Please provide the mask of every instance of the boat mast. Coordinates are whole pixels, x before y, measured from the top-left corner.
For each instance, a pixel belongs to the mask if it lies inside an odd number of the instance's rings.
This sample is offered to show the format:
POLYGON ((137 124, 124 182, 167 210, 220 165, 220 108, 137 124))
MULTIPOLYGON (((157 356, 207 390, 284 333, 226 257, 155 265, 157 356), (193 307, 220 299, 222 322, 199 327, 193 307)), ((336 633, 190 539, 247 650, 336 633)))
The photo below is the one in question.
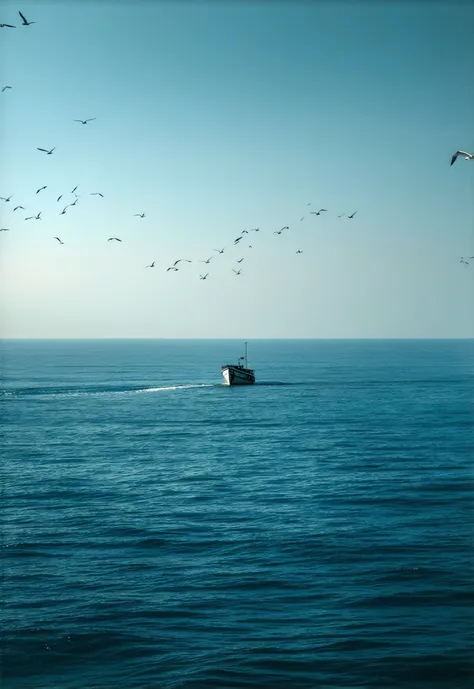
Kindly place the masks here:
POLYGON ((245 342, 245 368, 248 368, 247 363, 247 344, 249 343, 245 342))

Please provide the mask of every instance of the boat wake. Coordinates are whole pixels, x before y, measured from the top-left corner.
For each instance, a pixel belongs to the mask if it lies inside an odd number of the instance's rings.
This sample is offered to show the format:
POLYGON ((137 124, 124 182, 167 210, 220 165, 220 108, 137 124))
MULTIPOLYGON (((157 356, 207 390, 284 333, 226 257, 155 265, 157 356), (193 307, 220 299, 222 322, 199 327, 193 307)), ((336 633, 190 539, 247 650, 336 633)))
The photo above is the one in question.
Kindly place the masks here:
POLYGON ((85 397, 134 395, 139 394, 203 388, 221 387, 221 384, 180 384, 157 386, 142 387, 132 386, 128 387, 120 386, 111 387, 77 388, 38 387, 24 388, 20 388, 0 391, 0 397, 7 398, 39 397, 44 398, 85 397))

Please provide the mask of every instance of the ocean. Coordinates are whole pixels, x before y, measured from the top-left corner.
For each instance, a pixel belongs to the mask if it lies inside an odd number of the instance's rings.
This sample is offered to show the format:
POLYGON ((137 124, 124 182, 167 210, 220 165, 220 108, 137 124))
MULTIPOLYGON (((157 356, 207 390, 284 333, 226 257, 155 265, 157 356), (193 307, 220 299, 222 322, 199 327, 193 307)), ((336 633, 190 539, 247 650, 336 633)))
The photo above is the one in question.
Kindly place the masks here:
POLYGON ((256 368, 257 384, 246 387, 223 387, 220 367, 243 355, 243 342, 226 340, 140 340, 8 341, 1 343, 3 443, 2 514, 3 636, 2 689, 258 689, 395 688, 418 689, 462 689, 474 686, 473 542, 474 342, 439 340, 249 340, 249 366, 256 368))

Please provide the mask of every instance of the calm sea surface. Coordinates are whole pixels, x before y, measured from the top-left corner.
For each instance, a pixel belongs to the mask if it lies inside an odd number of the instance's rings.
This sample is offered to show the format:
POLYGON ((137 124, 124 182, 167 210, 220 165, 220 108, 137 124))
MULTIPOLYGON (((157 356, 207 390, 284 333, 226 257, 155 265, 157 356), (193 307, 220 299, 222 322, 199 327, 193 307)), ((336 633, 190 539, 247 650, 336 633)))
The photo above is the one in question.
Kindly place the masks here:
POLYGON ((473 424, 474 342, 466 341, 250 341, 248 362, 257 372, 257 385, 232 389, 221 385, 220 367, 244 353, 241 341, 6 341, 1 348, 3 440, 2 547, 3 600, 3 689, 63 689, 352 688, 460 689, 474 686, 473 424))

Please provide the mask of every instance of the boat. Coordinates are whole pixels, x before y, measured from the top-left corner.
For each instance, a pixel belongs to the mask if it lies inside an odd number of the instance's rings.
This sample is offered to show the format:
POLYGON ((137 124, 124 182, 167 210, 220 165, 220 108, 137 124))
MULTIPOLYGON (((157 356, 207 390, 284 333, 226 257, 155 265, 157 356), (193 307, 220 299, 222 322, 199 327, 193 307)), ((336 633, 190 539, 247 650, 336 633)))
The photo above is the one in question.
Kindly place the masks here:
POLYGON ((235 365, 228 364, 221 367, 222 374, 225 380, 225 384, 230 386, 233 385, 250 385, 255 383, 255 372, 253 369, 249 369, 247 363, 247 342, 245 342, 245 357, 238 357, 238 363, 235 365))

